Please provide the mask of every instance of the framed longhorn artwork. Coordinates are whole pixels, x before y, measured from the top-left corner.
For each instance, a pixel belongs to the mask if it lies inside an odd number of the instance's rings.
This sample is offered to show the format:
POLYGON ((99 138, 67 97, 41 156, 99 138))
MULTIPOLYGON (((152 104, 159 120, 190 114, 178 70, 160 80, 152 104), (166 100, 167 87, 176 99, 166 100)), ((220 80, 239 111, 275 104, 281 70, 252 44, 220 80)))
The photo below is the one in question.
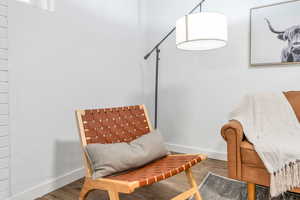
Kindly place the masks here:
POLYGON ((294 0, 275 4, 253 8, 251 9, 250 35, 250 64, 254 66, 263 65, 286 64, 300 64, 300 0, 294 0))

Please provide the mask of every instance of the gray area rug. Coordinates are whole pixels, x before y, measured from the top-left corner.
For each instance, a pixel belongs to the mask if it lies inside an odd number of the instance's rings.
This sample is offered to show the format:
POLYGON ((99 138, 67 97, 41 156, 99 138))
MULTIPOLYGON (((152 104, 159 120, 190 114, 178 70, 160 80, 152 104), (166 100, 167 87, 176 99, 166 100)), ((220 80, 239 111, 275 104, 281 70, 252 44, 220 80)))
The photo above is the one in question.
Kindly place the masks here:
MULTIPOLYGON (((220 176, 210 173, 209 173, 199 187, 203 200, 247 200, 247 187, 246 183, 234 180, 220 176)), ((269 193, 268 188, 257 186, 256 189, 257 200, 269 200, 269 193)), ((274 200, 300 200, 300 196, 299 194, 291 193, 288 192, 283 196, 271 199, 274 200)), ((194 198, 193 198, 189 200, 194 200, 194 198)))

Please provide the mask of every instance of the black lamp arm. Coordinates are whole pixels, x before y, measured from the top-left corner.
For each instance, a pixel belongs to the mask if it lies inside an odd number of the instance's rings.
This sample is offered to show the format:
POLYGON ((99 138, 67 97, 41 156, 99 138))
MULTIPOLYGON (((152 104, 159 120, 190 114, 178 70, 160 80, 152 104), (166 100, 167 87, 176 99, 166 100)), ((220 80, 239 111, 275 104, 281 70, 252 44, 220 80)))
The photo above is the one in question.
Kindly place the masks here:
MULTIPOLYGON (((176 29, 176 27, 174 27, 167 35, 154 46, 152 50, 151 48, 151 51, 144 56, 144 59, 147 60, 156 49, 159 48, 160 45, 173 33, 176 29)), ((200 10, 201 12, 202 10, 202 4, 206 1, 204 0, 200 0, 202 1, 198 3, 188 14, 192 14, 199 6, 200 10)))

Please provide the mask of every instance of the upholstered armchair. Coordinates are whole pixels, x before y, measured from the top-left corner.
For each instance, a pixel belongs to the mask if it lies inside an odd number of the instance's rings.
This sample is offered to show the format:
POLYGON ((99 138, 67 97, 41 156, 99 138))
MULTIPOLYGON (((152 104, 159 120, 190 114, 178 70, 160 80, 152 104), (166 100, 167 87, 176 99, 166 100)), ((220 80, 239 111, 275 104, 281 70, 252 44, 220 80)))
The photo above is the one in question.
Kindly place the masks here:
MULTIPOLYGON (((228 172, 229 179, 230 178, 246 182, 247 182, 248 194, 248 200, 256 200, 255 184, 266 186, 270 186, 270 176, 265 167, 262 161, 255 150, 253 146, 246 138, 244 134, 242 125, 237 121, 231 121, 223 126, 221 130, 221 134, 227 143, 228 172)), ((300 91, 291 91, 284 93, 294 110, 297 117, 300 123, 300 91)), ((300 193, 300 188, 293 190, 292 192, 300 193)))

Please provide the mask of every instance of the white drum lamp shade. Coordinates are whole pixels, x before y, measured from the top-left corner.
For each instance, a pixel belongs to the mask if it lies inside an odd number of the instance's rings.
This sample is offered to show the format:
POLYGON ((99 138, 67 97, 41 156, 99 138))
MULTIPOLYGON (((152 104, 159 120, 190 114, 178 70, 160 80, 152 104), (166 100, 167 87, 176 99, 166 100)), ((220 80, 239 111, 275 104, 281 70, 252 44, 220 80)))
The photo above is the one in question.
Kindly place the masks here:
POLYGON ((201 12, 195 14, 187 15, 177 20, 176 25, 176 44, 179 49, 188 50, 206 50, 220 48, 225 46, 227 42, 227 21, 226 16, 218 13, 205 12, 201 12))

